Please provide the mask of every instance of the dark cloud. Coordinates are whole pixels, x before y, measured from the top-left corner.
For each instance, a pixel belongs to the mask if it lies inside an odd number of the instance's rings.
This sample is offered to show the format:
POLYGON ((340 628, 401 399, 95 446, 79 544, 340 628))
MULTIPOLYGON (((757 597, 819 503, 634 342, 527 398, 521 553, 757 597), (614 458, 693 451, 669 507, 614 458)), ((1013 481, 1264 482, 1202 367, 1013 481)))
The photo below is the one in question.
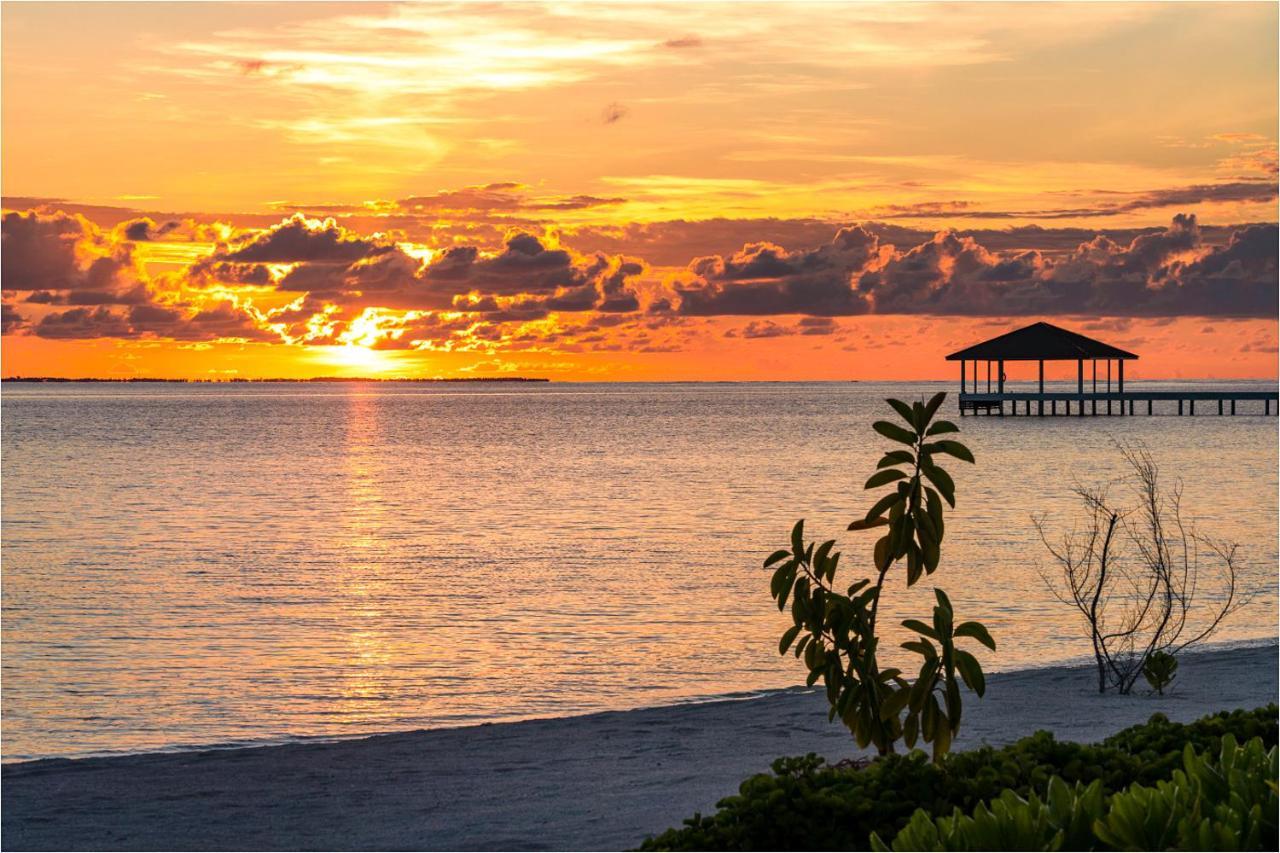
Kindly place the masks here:
POLYGON ((4 214, 0 240, 0 274, 7 290, 67 290, 110 291, 136 282, 136 269, 130 248, 127 244, 115 245, 92 223, 79 216, 59 213, 47 216, 34 212, 12 212, 4 214))
POLYGON ((126 240, 138 242, 156 239, 181 226, 181 222, 177 220, 170 220, 158 225, 151 217, 142 217, 121 223, 116 227, 126 240))
POLYGON ((502 182, 401 199, 395 203, 396 209, 412 212, 500 213, 526 211, 561 211, 587 209, 625 203, 627 199, 618 197, 602 197, 584 194, 564 197, 531 197, 525 185, 512 182, 502 182))
POLYGON ((52 339, 85 339, 106 337, 121 338, 135 337, 127 317, 123 314, 101 306, 93 309, 85 308, 76 308, 63 312, 46 315, 33 329, 33 333, 40 337, 52 339))
POLYGON ((807 252, 790 252, 769 244, 750 244, 731 257, 698 258, 689 265, 692 281, 676 282, 680 313, 688 315, 767 315, 800 314, 826 317, 860 313, 1001 316, 1083 314, 1151 317, 1184 315, 1270 317, 1277 313, 1277 225, 1250 225, 1234 232, 1225 246, 1206 246, 1195 216, 1178 215, 1164 231, 1138 234, 1125 245, 1101 235, 1078 245, 1074 251, 1051 258, 1037 251, 994 253, 973 238, 947 231, 906 250, 880 248, 870 231, 843 229, 831 245, 807 252))
POLYGON ((550 210, 575 210, 617 205, 625 203, 627 199, 620 197, 600 197, 588 195, 576 195, 559 200, 549 201, 525 206, 531 208, 550 210))
POLYGON ((27 327, 27 321, 9 302, 0 303, 0 333, 7 335, 14 333, 27 327))
POLYGON ((612 102, 604 107, 601 114, 602 123, 608 125, 616 123, 628 115, 630 109, 623 104, 616 102, 612 102))
POLYGON ((1270 203, 1278 199, 1275 181, 1239 181, 1228 183, 1197 185, 1156 190, 1140 193, 1127 201, 1084 207, 1006 211, 983 209, 973 202, 964 200, 929 202, 907 205, 891 205, 875 209, 872 216, 879 219, 947 218, 956 219, 1039 219, 1043 220, 1109 217, 1138 211, 1168 207, 1186 207, 1207 203, 1270 203))
POLYGON ((861 227, 841 229, 830 243, 815 250, 790 252, 770 243, 749 244, 730 257, 716 256, 697 258, 688 265, 694 281, 676 285, 681 314, 702 316, 721 314, 758 315, 797 313, 826 316, 866 313, 867 305, 852 289, 851 277, 879 255, 878 237, 861 227))
POLYGON ((663 42, 664 47, 673 49, 692 48, 702 47, 703 43, 701 38, 695 35, 688 35, 680 37, 669 39, 663 42))
POLYGON ((338 225, 332 218, 321 222, 309 219, 300 213, 295 215, 271 228, 253 235, 223 252, 218 253, 213 260, 252 263, 349 262, 394 249, 389 243, 363 238, 338 225))
POLYGON ((31 333, 39 337, 51 339, 79 339, 110 338, 133 339, 148 337, 187 341, 207 341, 221 339, 240 339, 260 341, 280 341, 279 336, 259 328, 253 317, 229 302, 191 314, 180 308, 158 305, 153 303, 122 310, 101 306, 95 308, 81 307, 46 315, 31 328, 31 333))
POLYGON ((32 291, 23 301, 34 304, 63 305, 139 305, 151 302, 151 296, 146 287, 140 284, 126 291, 120 292, 85 290, 53 291, 32 291))

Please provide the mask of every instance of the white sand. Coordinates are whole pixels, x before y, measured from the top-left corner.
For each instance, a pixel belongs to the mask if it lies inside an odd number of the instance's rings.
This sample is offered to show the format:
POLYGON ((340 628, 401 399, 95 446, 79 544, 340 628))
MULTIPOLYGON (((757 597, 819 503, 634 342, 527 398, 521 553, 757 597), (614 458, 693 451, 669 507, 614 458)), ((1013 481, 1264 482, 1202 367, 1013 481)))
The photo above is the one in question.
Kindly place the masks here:
MULTIPOLYGON (((827 724, 825 698, 810 691, 787 690, 759 698, 446 730, 422 731, 341 742, 14 764, 3 767, 2 846, 7 849, 628 849, 697 811, 708 812, 750 774, 765 771, 775 757, 815 751, 833 761, 857 753, 842 726, 827 724)), ((1043 728, 1063 739, 1095 740, 1161 712, 1181 722, 1223 709, 1254 708, 1277 700, 1277 645, 1266 644, 1185 655, 1172 696, 1099 697, 1088 668, 1050 668, 991 676, 985 701, 968 698, 960 748, 1005 743, 1043 728)))

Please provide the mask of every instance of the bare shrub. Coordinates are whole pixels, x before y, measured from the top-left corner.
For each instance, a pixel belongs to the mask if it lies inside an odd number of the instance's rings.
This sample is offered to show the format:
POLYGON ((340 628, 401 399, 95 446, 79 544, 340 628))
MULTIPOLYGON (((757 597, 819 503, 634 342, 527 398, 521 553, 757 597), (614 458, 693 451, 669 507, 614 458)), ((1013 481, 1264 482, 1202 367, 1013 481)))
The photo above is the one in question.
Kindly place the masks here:
POLYGON ((1117 442, 1116 447, 1129 473, 1109 484, 1073 488, 1085 511, 1070 531, 1054 539, 1047 529, 1045 515, 1032 517, 1040 537, 1056 564, 1056 571, 1040 570, 1043 580, 1057 599, 1079 611, 1088 628, 1097 668, 1099 693, 1111 688, 1122 694, 1129 693, 1153 654, 1177 655, 1181 650, 1209 638, 1231 614, 1246 604, 1252 595, 1241 590, 1237 546, 1202 533, 1182 514, 1182 482, 1176 479, 1166 488, 1156 464, 1144 445, 1117 442))

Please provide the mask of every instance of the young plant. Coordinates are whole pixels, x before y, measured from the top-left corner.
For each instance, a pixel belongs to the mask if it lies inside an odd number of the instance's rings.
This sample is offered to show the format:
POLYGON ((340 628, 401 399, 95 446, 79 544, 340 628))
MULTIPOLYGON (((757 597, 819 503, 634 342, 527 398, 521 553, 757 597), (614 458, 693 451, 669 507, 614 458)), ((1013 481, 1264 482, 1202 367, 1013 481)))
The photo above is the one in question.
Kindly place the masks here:
POLYGON ((1116 444, 1130 474, 1119 482, 1126 486, 1134 503, 1127 506, 1112 496, 1109 486, 1076 486, 1074 490, 1086 509, 1085 519, 1055 541, 1048 531, 1045 516, 1033 517, 1033 523, 1059 570, 1055 573, 1040 572, 1045 583, 1059 601, 1078 610, 1088 631, 1095 658, 1099 690, 1129 694, 1153 656, 1163 653, 1172 656, 1215 635, 1226 619, 1248 603, 1256 592, 1241 589, 1242 573, 1236 545, 1198 532, 1194 523, 1182 516, 1180 480, 1166 486, 1152 455, 1140 444, 1116 444))
POLYGON ((910 618, 901 624, 919 637, 901 645, 923 658, 915 681, 909 681, 898 668, 879 668, 877 617, 886 577, 894 567, 905 568, 907 587, 938 569, 945 527, 944 504, 955 508, 955 482, 936 460, 947 455, 973 464, 975 458, 961 442, 939 437, 960 431, 954 423, 933 418, 947 395, 939 393, 926 404, 887 400, 907 426, 887 421, 874 422, 873 430, 903 447, 886 451, 864 489, 889 488, 860 519, 848 525, 851 531, 887 528, 875 544, 872 557, 877 577, 860 579, 839 593, 834 579, 840 557, 833 540, 806 543, 803 518, 792 529, 790 549, 779 550, 765 560, 765 568, 774 568, 770 591, 781 612, 790 602, 793 625, 782 635, 778 650, 803 660, 809 672, 808 685, 823 681, 830 705, 829 719, 841 718, 861 748, 872 744, 881 755, 892 753, 899 739, 913 747, 918 739, 932 744, 935 761, 945 754, 959 729, 962 708, 959 680, 980 697, 985 691, 985 677, 976 656, 955 645, 958 638, 971 638, 994 651, 996 645, 985 627, 974 621, 956 624, 951 602, 939 588, 930 623, 910 618))
POLYGON ((1143 667, 1143 673, 1150 686, 1157 691, 1158 695, 1163 695, 1164 688, 1174 680, 1178 666, 1176 656, 1163 651, 1155 651, 1148 657, 1143 667))

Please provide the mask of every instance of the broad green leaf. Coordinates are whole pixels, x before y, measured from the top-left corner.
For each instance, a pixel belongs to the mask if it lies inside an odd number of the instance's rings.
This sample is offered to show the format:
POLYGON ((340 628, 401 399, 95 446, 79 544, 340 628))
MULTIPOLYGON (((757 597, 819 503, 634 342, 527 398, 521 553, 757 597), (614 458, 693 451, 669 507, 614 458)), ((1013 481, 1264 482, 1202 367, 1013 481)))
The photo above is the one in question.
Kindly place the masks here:
POLYGON ((944 692, 946 714, 953 732, 958 726, 962 712, 962 704, 958 685, 952 674, 946 681, 944 692))
POLYGON ((940 606, 944 608, 949 612, 953 612, 953 608, 949 599, 943 590, 939 588, 935 588, 934 591, 936 600, 940 606))
POLYGON ((779 643, 779 654, 784 656, 800 632, 801 626, 796 625, 788 629, 782 636, 779 643))
POLYGON ((931 452, 938 452, 947 454, 973 464, 975 460, 972 454, 966 446, 957 441, 949 440, 943 440, 926 445, 927 448, 932 448, 931 452))
POLYGON ((940 420, 932 424, 926 432, 926 437, 948 433, 956 432, 960 431, 958 426, 952 422, 944 420, 940 420))
POLYGON ((936 740, 937 719, 940 712, 936 699, 931 692, 920 697, 919 704, 921 715, 922 732, 926 741, 936 740))
POLYGON ((946 392, 937 392, 924 407, 925 418, 921 426, 932 419, 941 405, 945 400, 947 395, 946 392))
POLYGON ((933 741, 933 758, 936 763, 944 756, 949 753, 952 740, 952 732, 950 724, 939 711, 935 717, 933 741))
POLYGON ((938 666, 936 661, 926 660, 923 664, 917 679, 910 689, 911 694, 910 706, 913 711, 918 712, 922 709, 926 697, 931 695, 936 678, 938 666))
POLYGON ((883 468, 901 464, 914 465, 915 457, 912 452, 904 450, 894 450, 886 453, 877 464, 877 468, 883 468))
POLYGON ((954 483, 948 474, 941 468, 935 465, 930 465, 922 468, 923 473, 935 485, 951 507, 955 507, 954 490, 954 483))
POLYGON ((940 560, 940 550, 937 542, 929 541, 924 544, 922 549, 923 553, 924 567, 926 573, 931 575, 938 567, 940 560))
POLYGON ((931 488, 926 488, 926 506, 936 532, 937 540, 940 546, 945 534, 944 512, 942 505, 942 500, 935 490, 931 488))
POLYGON ((888 469, 879 471, 868 479, 863 487, 866 490, 872 489, 900 479, 904 479, 908 476, 900 470, 896 469, 888 469))
POLYGON ((827 540, 819 546, 813 558, 812 564, 815 574, 821 575, 825 572, 827 555, 835 544, 835 540, 827 540))
POLYGON ((876 527, 888 525, 890 522, 885 518, 881 517, 870 520, 861 520, 855 521, 849 524, 847 530, 852 531, 857 531, 871 529, 876 527))
POLYGON ((956 650, 956 665, 966 685, 976 694, 980 697, 984 695, 985 689, 985 677, 982 669, 976 658, 968 652, 963 650, 956 650))
POLYGON ((885 720, 896 718, 907 705, 910 698, 910 691, 906 689, 895 691, 886 698, 882 703, 880 709, 880 717, 885 720))
POLYGON ((791 533, 792 552, 797 558, 801 557, 804 551, 803 534, 804 519, 801 519, 796 522, 791 533))
POLYGON ((884 496, 874 504, 865 517, 868 522, 880 517, 895 504, 901 502, 902 498, 899 493, 894 492, 884 496))
POLYGON ((914 447, 916 442, 916 438, 915 434, 887 421, 876 421, 873 425, 874 430, 884 436, 892 440, 914 447))
POLYGON ((918 737, 918 733, 919 721, 918 716, 913 714, 906 718, 903 725, 903 737, 904 741, 908 747, 914 747, 918 737))
POLYGON ((940 639, 937 632, 930 626, 916 619, 903 620, 901 624, 905 627, 922 635, 934 640, 940 639))
POLYGON ((986 628, 981 623, 974 621, 967 621, 956 627, 953 633, 954 637, 969 637, 974 639, 993 651, 996 649, 996 644, 986 628))
POLYGON ((911 406, 899 400, 893 399, 887 399, 886 402, 910 425, 918 432, 919 426, 916 421, 916 417, 911 406))
POLYGON ((912 514, 914 519, 918 535, 922 543, 929 541, 936 542, 938 538, 936 528, 930 515, 926 507, 921 506, 914 510, 912 514))
POLYGON ((829 558, 827 562, 826 577, 829 583, 833 580, 841 554, 837 552, 829 558))
POLYGON ((764 568, 768 568, 775 563, 789 556, 790 552, 785 549, 784 549, 773 552, 764 562, 764 568))
POLYGON ((887 535, 880 538, 876 543, 874 550, 874 560, 875 566, 878 571, 885 571, 891 565, 893 556, 890 547, 890 537, 887 535))
POLYGON ((782 594, 787 578, 789 564, 783 564, 780 568, 775 571, 771 581, 771 596, 776 599, 782 594))
POLYGON ((907 642, 901 644, 902 648, 915 652, 928 660, 936 660, 938 656, 932 644, 922 640, 916 640, 907 642))

